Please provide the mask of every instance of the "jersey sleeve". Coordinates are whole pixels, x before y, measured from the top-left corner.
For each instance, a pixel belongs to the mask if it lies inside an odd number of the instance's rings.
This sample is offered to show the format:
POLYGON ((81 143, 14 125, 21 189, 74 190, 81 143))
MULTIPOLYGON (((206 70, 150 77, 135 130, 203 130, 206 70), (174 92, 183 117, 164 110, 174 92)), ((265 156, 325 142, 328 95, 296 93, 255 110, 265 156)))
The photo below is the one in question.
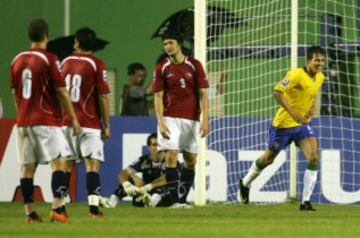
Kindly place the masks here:
POLYGON ((164 90, 164 78, 162 70, 162 64, 159 64, 155 69, 153 81, 152 85, 152 89, 153 93, 155 93, 160 92, 164 90))
POLYGON ((204 69, 199 61, 196 61, 195 68, 196 66, 195 72, 198 84, 198 88, 208 88, 209 86, 209 84, 207 80, 206 81, 206 77, 204 69))
POLYGON ((16 88, 17 86, 17 82, 15 77, 13 73, 14 73, 13 70, 13 65, 11 65, 9 74, 10 82, 10 87, 12 88, 16 88))
POLYGON ((97 61, 97 67, 98 69, 96 73, 96 84, 100 94, 106 94, 110 93, 110 90, 108 84, 107 71, 106 71, 104 63, 101 61, 97 61))
POLYGON ((50 56, 49 57, 49 65, 50 75, 54 82, 56 87, 65 87, 65 81, 62 79, 60 74, 61 70, 61 65, 56 55, 52 55, 50 56))
POLYGON ((141 166, 143 159, 142 161, 142 157, 140 157, 128 166, 127 169, 133 173, 141 172, 141 166))
POLYGON ((282 80, 275 85, 274 90, 277 91, 283 92, 283 93, 290 90, 295 87, 298 83, 298 74, 296 70, 289 70, 283 80, 282 80))

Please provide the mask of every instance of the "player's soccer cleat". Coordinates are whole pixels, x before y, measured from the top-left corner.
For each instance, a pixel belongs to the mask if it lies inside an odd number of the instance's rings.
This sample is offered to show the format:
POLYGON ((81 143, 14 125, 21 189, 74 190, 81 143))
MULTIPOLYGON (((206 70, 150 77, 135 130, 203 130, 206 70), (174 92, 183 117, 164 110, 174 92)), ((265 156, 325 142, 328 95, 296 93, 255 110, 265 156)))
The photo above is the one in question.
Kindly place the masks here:
POLYGON ((89 218, 92 219, 100 219, 104 218, 104 215, 100 210, 97 214, 89 212, 89 218))
POLYGON ((153 193, 155 194, 152 194, 148 204, 148 206, 152 207, 156 207, 158 203, 159 203, 162 198, 161 194, 153 193))
POLYGON ((33 211, 34 212, 31 212, 28 216, 27 214, 26 221, 26 222, 30 224, 30 223, 41 222, 42 222, 42 217, 37 214, 37 213, 33 211))
POLYGON ((313 208, 311 202, 309 201, 305 201, 305 202, 300 204, 299 210, 302 211, 315 211, 317 210, 313 208))
POLYGON ((119 200, 118 196, 117 196, 114 194, 112 194, 109 199, 109 203, 111 208, 115 208, 118 204, 120 200, 119 200))
POLYGON ((245 186, 242 179, 240 179, 239 182, 240 198, 242 203, 244 204, 248 204, 249 202, 249 194, 250 188, 245 186))
POLYGON ((116 190, 115 190, 113 194, 117 196, 119 199, 120 200, 125 197, 128 196, 124 190, 123 186, 121 185, 120 184, 116 190))
POLYGON ((66 217, 70 217, 69 216, 66 209, 65 205, 64 205, 61 207, 62 211, 66 217))
POLYGON ((101 196, 99 196, 99 205, 102 207, 107 208, 111 208, 113 207, 111 203, 109 198, 101 196))
POLYGON ((193 207, 193 206, 187 203, 183 203, 183 208, 186 209, 192 209, 193 207))
POLYGON ((175 203, 173 204, 170 206, 169 205, 169 209, 188 209, 193 207, 186 203, 175 203))
POLYGON ((51 210, 50 213, 50 221, 53 222, 67 223, 68 223, 68 217, 66 213, 65 215, 65 212, 58 213, 54 210, 51 210))
POLYGON ((178 202, 174 200, 170 194, 171 193, 166 193, 157 204, 156 206, 159 207, 169 207, 178 202))

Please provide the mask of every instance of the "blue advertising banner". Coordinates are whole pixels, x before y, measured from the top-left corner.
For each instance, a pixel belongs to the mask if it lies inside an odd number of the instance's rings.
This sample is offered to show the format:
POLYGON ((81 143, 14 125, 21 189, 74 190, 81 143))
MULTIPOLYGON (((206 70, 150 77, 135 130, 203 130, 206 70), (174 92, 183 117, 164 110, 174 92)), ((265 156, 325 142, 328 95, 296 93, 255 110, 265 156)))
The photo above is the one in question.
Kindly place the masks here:
MULTIPOLYGON (((258 158, 266 147, 267 139, 267 129, 271 119, 264 118, 223 117, 212 121, 210 126, 212 131, 208 138, 208 148, 206 156, 207 162, 207 196, 209 200, 218 201, 238 201, 238 179, 244 175, 254 160, 258 158)), ((320 161, 318 179, 312 198, 313 202, 326 203, 360 203, 360 133, 356 133, 360 128, 360 120, 345 118, 323 118, 313 120, 312 126, 319 140, 319 155, 320 161)), ((111 117, 111 139, 105 142, 105 162, 102 166, 101 171, 102 193, 107 196, 111 194, 118 185, 117 173, 141 155, 146 152, 146 138, 149 133, 156 131, 156 117, 111 117)), ((279 153, 275 163, 267 168, 252 185, 250 200, 257 202, 278 202, 285 201, 288 197, 289 183, 289 149, 279 153)), ((78 166, 78 200, 86 200, 87 195, 85 180, 86 176, 84 166, 78 166)), ((307 163, 299 150, 297 184, 298 198, 301 198, 303 174, 307 163)))

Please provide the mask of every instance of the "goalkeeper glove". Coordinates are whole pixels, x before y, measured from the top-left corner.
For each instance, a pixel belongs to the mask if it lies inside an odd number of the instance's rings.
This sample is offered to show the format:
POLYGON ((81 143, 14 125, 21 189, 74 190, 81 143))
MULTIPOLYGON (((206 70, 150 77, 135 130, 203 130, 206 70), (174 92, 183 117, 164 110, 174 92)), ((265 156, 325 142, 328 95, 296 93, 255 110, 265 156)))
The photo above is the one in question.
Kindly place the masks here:
POLYGON ((138 188, 132 184, 128 181, 127 181, 122 184, 125 192, 126 192, 126 194, 130 196, 134 196, 139 192, 139 188, 138 188))
POLYGON ((144 194, 150 192, 153 188, 152 184, 148 184, 144 185, 144 186, 140 188, 140 192, 144 194))
POLYGON ((147 193, 145 193, 135 198, 136 203, 137 202, 141 202, 146 206, 148 206, 151 200, 151 195, 147 193))

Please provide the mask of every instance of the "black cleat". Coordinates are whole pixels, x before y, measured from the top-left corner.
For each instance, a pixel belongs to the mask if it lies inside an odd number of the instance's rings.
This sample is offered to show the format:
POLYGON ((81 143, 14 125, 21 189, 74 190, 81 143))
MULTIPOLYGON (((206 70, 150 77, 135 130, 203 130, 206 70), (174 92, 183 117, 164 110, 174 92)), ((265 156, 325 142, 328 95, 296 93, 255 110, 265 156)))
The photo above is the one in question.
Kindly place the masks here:
POLYGON ((28 223, 33 223, 37 222, 41 223, 42 221, 42 217, 37 214, 37 213, 33 211, 34 212, 31 212, 28 216, 27 214, 26 221, 28 223))
POLYGON ((244 204, 248 204, 249 202, 249 194, 250 188, 245 186, 244 184, 243 186, 243 181, 241 178, 239 181, 239 186, 241 202, 244 204))
POLYGON ((170 193, 166 193, 161 199, 156 206, 157 207, 169 207, 173 205, 173 204, 177 202, 178 201, 175 201, 172 197, 170 193))
POLYGON ((125 191, 122 185, 120 184, 118 187, 113 193, 114 194, 120 199, 118 200, 122 200, 124 197, 128 196, 125 191))
POLYGON ((317 210, 313 208, 311 202, 309 201, 305 201, 305 202, 300 204, 299 210, 302 211, 315 211, 317 210))

